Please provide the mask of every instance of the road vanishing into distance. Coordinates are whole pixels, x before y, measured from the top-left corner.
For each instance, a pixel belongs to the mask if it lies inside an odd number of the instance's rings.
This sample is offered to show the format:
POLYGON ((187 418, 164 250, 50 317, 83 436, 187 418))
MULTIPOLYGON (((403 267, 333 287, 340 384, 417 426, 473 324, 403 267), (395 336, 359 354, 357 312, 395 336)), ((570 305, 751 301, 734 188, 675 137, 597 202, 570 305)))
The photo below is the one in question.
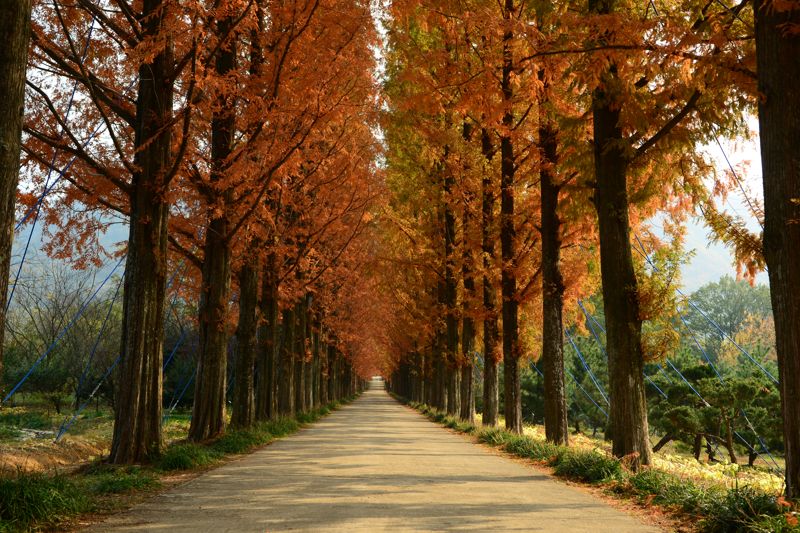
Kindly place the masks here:
POLYGON ((431 422, 413 410, 397 403, 383 389, 383 382, 373 380, 369 389, 357 400, 298 433, 210 471, 90 528, 98 532, 198 532, 348 531, 508 531, 648 533, 662 530, 645 524, 641 519, 611 506, 588 491, 556 480, 534 467, 503 456, 431 422))

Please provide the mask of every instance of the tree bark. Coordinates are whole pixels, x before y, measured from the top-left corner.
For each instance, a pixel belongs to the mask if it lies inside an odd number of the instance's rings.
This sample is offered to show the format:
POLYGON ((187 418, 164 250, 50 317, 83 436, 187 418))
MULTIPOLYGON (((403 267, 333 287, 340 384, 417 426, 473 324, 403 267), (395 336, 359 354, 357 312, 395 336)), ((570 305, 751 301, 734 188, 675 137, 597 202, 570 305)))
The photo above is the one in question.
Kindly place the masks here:
POLYGON ((465 317, 462 323, 462 356, 465 361, 461 369, 461 398, 459 418, 470 423, 474 423, 475 419, 474 374, 473 376, 474 362, 474 327, 472 319, 465 317))
POLYGON ((312 396, 312 406, 315 410, 322 405, 321 400, 321 373, 322 369, 321 362, 321 326, 319 318, 315 316, 312 332, 313 381, 312 396))
MULTIPOLYGON (((673 435, 667 432, 653 447, 653 452, 656 453, 662 449, 663 447, 674 439, 673 435)), ((699 450, 698 453, 699 456, 699 450)))
POLYGON ((237 344, 236 369, 232 407, 231 425, 235 427, 244 428, 252 426, 255 420, 254 368, 256 351, 257 315, 258 289, 258 265, 255 257, 243 263, 238 274, 239 287, 239 317, 236 336, 237 344))
POLYGON ((270 251, 267 255, 267 259, 264 268, 260 304, 261 324, 259 328, 258 351, 258 378, 256 392, 256 419, 260 421, 277 418, 277 370, 278 296, 278 277, 276 252, 270 251))
POLYGON ((738 460, 735 451, 733 439, 733 431, 731 425, 730 420, 726 418, 725 421, 725 447, 728 452, 729 458, 731 464, 737 464, 738 460))
POLYGON ((3 354, 8 284, 15 223, 15 204, 20 165, 21 135, 24 116, 24 93, 30 32, 31 4, 30 0, 4 0, 0 5, 0 42, 4 44, 0 48, 0 132, 0 385, 3 377, 3 354))
MULTIPOLYGON (((608 363, 610 390, 610 425, 612 437, 612 453, 617 457, 629 457, 632 469, 636 470, 640 465, 649 464, 651 459, 643 370, 644 365, 641 336, 642 324, 639 314, 638 285, 635 273, 630 243, 629 202, 627 188, 628 161, 625 152, 626 140, 619 124, 620 105, 602 85, 593 92, 592 101, 594 136, 594 153, 596 186, 594 200, 598 218, 604 310, 606 319, 608 363)), ((609 0, 590 0, 590 11, 607 14, 611 8, 609 0)), ((617 72, 613 64, 605 74, 604 86, 613 86, 617 72)))
POLYGON ((282 311, 282 341, 280 344, 280 367, 278 379, 278 415, 282 417, 290 417, 295 415, 295 394, 294 396, 295 378, 294 343, 295 327, 295 318, 293 308, 290 307, 282 311))
POLYGON ((308 411, 308 407, 306 403, 306 370, 307 364, 305 355, 306 336, 307 330, 306 325, 307 321, 305 300, 296 304, 295 314, 297 322, 297 329, 295 335, 294 353, 295 363, 295 407, 296 413, 304 413, 308 411))
POLYGON ((328 344, 320 353, 320 364, 321 368, 320 387, 320 401, 323 406, 331 402, 329 390, 329 380, 332 345, 328 344))
POLYGON ((328 354, 328 389, 329 399, 331 402, 339 400, 337 384, 338 384, 337 376, 338 368, 338 355, 337 350, 334 345, 329 345, 328 354))
MULTIPOLYGON (((200 346, 192 417, 188 436, 191 441, 202 441, 224 434, 226 421, 225 411, 226 397, 228 333, 225 324, 230 296, 231 268, 231 253, 229 235, 230 223, 226 210, 232 199, 230 189, 220 184, 224 178, 228 158, 232 151, 236 124, 235 99, 232 95, 220 94, 217 98, 211 124, 211 187, 223 202, 223 213, 216 214, 217 205, 211 205, 208 210, 209 220, 205 235, 199 315, 200 346)), ((217 22, 216 32, 220 39, 232 39, 218 50, 215 62, 216 75, 223 78, 236 68, 236 37, 231 34, 235 21, 231 15, 217 22)))
POLYGON ((304 403, 308 412, 313 408, 314 367, 313 354, 311 350, 312 336, 312 327, 313 317, 310 308, 310 296, 306 299, 305 312, 305 329, 304 342, 302 347, 303 355, 305 361, 304 370, 305 376, 304 403))
MULTIPOLYGON (((447 393, 446 411, 448 415, 453 416, 457 414, 460 407, 458 378, 460 371, 458 348, 459 341, 457 303, 457 287, 455 257, 456 222, 454 211, 452 206, 455 183, 455 177, 446 164, 442 164, 444 175, 443 183, 445 275, 444 284, 444 299, 446 331, 445 350, 447 393)), ((445 157, 449 154, 446 148, 445 157)))
POLYGON ((569 445, 568 410, 567 406, 563 346, 563 297, 565 288, 560 266, 561 236, 561 223, 558 213, 558 199, 560 188, 555 175, 555 167, 557 163, 557 132, 552 122, 544 122, 539 129, 539 142, 542 155, 541 186, 541 202, 542 273, 543 295, 542 299, 543 317, 543 332, 544 413, 546 438, 555 444, 569 445))
MULTIPOLYGON (((515 205, 515 158, 511 133, 514 126, 512 72, 514 67, 512 45, 514 36, 510 27, 503 33, 503 52, 502 83, 503 102, 505 109, 502 120, 503 128, 500 138, 501 164, 501 223, 500 232, 502 264, 501 277, 503 332, 504 392, 505 420, 506 429, 515 433, 522 433, 521 390, 519 368, 520 350, 519 341, 516 266, 517 245, 514 215, 515 205)), ((515 9, 513 0, 504 0, 504 17, 510 26, 515 9)))
POLYGON ((702 434, 696 434, 694 438, 693 447, 693 454, 694 458, 698 461, 700 460, 700 456, 702 449, 702 444, 703 438, 702 434))
POLYGON ((780 7, 765 0, 757 0, 755 4, 760 136, 764 194, 764 254, 768 269, 776 334, 776 344, 783 415, 783 430, 786 461, 786 493, 789 498, 800 498, 800 267, 800 154, 800 61, 800 35, 796 32, 800 24, 800 6, 797 2, 785 3, 780 7))
POLYGON ((425 356, 422 352, 416 351, 416 365, 417 373, 415 377, 416 386, 415 389, 416 396, 413 400, 420 403, 425 403, 426 394, 427 388, 428 390, 427 381, 428 377, 426 373, 426 360, 425 356))
POLYGON ((134 141, 134 163, 137 170, 132 176, 128 249, 123 295, 123 328, 120 352, 121 356, 113 436, 109 462, 119 464, 142 462, 159 453, 161 444, 162 372, 167 256, 167 232, 168 206, 166 199, 166 175, 173 162, 171 148, 172 141, 173 77, 174 64, 172 42, 163 26, 167 17, 163 0, 144 0, 140 19, 145 40, 164 38, 164 45, 151 61, 140 66, 134 141))
POLYGON ((447 402, 448 398, 447 389, 447 374, 446 376, 447 365, 441 350, 439 350, 436 365, 435 380, 436 378, 436 401, 435 405, 436 409, 443 411, 447 411, 447 402))
POLYGON ((228 222, 224 217, 211 220, 207 228, 202 273, 202 285, 199 309, 199 322, 200 346, 192 416, 189 432, 189 439, 198 442, 217 437, 224 433, 226 421, 225 407, 226 403, 228 343, 228 333, 225 327, 225 322, 230 294, 231 268, 231 253, 229 243, 223 235, 227 234, 228 222))
MULTIPOLYGON (((494 222, 495 194, 492 183, 492 176, 488 169, 483 173, 482 184, 482 209, 483 295, 483 351, 484 355, 482 424, 486 426, 496 426, 498 422, 499 403, 498 378, 498 365, 501 354, 498 344, 499 334, 496 295, 493 274, 495 267, 495 243, 494 222)), ((493 157, 494 151, 489 134, 486 130, 482 130, 481 137, 483 155, 488 164, 493 157)))

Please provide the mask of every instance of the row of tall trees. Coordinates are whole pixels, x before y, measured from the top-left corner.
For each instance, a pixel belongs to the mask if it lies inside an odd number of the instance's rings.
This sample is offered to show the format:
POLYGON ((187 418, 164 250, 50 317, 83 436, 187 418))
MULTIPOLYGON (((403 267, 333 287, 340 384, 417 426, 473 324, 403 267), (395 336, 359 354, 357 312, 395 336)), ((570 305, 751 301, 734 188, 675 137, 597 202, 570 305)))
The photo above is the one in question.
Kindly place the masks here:
POLYGON ((799 439, 792 397, 798 359, 796 305, 800 289, 789 256, 796 247, 797 192, 796 147, 788 145, 797 128, 787 122, 798 102, 796 81, 789 81, 788 54, 798 46, 798 3, 665 2, 637 3, 619 0, 537 3, 435 1, 393 3, 389 31, 386 134, 391 202, 385 237, 391 245, 387 265, 415 268, 413 275, 390 274, 387 283, 407 321, 420 325, 413 335, 400 328, 394 335, 394 385, 406 395, 469 419, 471 398, 457 380, 472 375, 476 354, 483 357, 484 424, 496 425, 497 364, 502 358, 506 428, 521 432, 519 359, 540 357, 545 380, 544 411, 548 439, 568 444, 563 352, 563 327, 578 318, 578 299, 601 283, 607 333, 610 409, 609 433, 615 455, 629 458, 634 468, 651 462, 644 365, 663 358, 678 346, 670 321, 675 315, 682 222, 695 211, 705 213, 716 235, 734 248, 749 274, 766 259, 771 277, 784 411, 788 495, 797 496, 799 458, 793 448, 799 439), (726 188, 701 146, 718 138, 747 135, 746 115, 759 109, 765 191, 764 247, 715 208, 714 197, 726 188), (648 221, 664 212, 666 240, 648 231, 648 221), (476 283, 483 287, 483 299, 476 297, 476 283))
POLYGON ((376 162, 379 151, 374 135, 378 101, 373 76, 376 35, 368 3, 333 0, 229 0, 59 1, 33 3, 23 144, 25 171, 20 198, 23 209, 39 202, 42 189, 50 192, 41 200, 47 224, 45 248, 51 255, 82 267, 125 256, 119 372, 111 463, 142 462, 160 451, 161 438, 165 316, 168 290, 195 311, 199 336, 193 410, 188 438, 198 441, 219 437, 226 429, 229 349, 235 349, 232 424, 243 428, 260 420, 299 413, 358 391, 374 363, 365 356, 356 361, 358 330, 342 326, 354 301, 340 296, 356 292, 369 257, 370 223, 382 189, 376 162), (103 245, 102 232, 120 219, 129 226, 129 239, 115 248, 103 245))

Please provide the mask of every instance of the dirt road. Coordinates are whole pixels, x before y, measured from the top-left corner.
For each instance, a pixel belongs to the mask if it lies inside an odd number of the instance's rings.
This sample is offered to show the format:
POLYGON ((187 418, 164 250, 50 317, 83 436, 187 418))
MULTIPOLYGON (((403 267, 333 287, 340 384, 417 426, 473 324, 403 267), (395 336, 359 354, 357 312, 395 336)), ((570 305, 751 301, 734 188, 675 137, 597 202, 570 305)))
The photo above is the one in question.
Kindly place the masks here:
POLYGON ((511 531, 649 533, 660 531, 584 492, 552 479, 534 469, 494 454, 432 423, 388 397, 378 381, 360 399, 292 437, 277 442, 253 454, 224 465, 90 529, 99 532, 145 531, 184 532, 349 531, 511 531))

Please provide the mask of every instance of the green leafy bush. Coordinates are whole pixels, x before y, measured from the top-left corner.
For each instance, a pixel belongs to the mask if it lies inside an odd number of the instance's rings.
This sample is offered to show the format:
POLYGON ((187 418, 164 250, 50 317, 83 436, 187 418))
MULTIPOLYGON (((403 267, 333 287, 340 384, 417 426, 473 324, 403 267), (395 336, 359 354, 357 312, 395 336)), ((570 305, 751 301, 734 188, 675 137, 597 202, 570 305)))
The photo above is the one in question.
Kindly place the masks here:
POLYGON ((183 470, 188 470, 209 465, 221 457, 221 453, 208 447, 197 444, 185 443, 171 446, 160 456, 156 462, 156 467, 164 471, 183 470))
POLYGON ((512 435, 506 437, 504 448, 511 453, 523 457, 538 461, 546 462, 551 464, 557 462, 562 452, 562 448, 554 444, 544 441, 537 440, 524 435, 512 435))
POLYGON ((570 450, 561 454, 555 464, 555 473, 558 475, 591 483, 595 483, 622 479, 624 474, 622 466, 618 459, 594 451, 570 450))
POLYGON ((491 445, 492 446, 499 446, 505 444, 508 439, 509 441, 510 434, 507 432, 499 428, 484 428, 478 431, 478 438, 479 442, 491 445))
POLYGON ((267 431, 256 429, 251 430, 242 430, 230 431, 212 443, 209 447, 213 450, 222 454, 240 454, 245 453, 257 446, 265 444, 271 440, 271 436, 267 431))

